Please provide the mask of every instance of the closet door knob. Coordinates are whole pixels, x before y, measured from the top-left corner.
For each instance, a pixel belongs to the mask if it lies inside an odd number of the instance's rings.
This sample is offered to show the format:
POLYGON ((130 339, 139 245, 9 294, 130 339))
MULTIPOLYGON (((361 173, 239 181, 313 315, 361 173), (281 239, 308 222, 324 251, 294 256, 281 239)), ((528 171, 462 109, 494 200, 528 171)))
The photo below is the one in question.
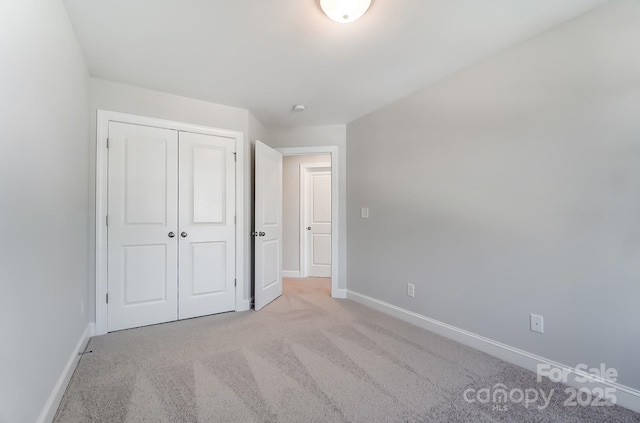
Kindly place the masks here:
POLYGON ((185 238, 185 236, 186 238, 188 234, 186 232, 182 232, 181 235, 181 237, 185 238))
POLYGON ((259 236, 261 236, 262 237, 266 235, 266 233, 264 232, 259 232, 259 236))
POLYGON ((173 232, 169 232, 168 235, 169 238, 173 238, 175 237, 175 233, 173 232))

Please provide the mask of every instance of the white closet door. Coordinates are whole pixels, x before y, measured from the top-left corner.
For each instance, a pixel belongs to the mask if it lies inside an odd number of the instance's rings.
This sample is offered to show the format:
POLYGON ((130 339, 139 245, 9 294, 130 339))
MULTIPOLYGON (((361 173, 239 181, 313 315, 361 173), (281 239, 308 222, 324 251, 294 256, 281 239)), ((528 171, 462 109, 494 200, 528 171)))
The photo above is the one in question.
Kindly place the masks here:
POLYGON ((177 281, 178 207, 177 203, 178 187, 177 155, 178 151, 178 135, 176 131, 122 123, 110 122, 109 127, 108 265, 108 331, 177 320, 177 281))
POLYGON ((188 318, 235 310, 235 160, 234 156, 235 140, 217 136, 180 132, 179 137, 179 265, 179 319, 188 318))

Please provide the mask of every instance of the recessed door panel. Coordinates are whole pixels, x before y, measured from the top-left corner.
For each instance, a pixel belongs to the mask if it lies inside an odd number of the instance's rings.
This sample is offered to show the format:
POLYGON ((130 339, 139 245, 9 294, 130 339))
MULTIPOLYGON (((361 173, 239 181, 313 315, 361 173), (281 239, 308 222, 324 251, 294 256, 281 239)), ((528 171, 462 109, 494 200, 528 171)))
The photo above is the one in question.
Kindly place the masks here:
POLYGON ((317 174, 312 172, 311 177, 313 201, 312 202, 312 224, 331 224, 331 174, 317 174))
POLYGON ((124 188, 126 192, 125 197, 125 221, 127 225, 144 224, 166 224, 167 198, 167 158, 168 140, 161 138, 139 137, 126 137, 124 141, 125 145, 125 161, 124 188))
MULTIPOLYGON (((261 199, 263 203, 261 208, 262 212, 260 216, 260 225, 263 229, 269 227, 279 227, 281 218, 281 201, 278 200, 278 196, 271 193, 267 193, 261 199)), ((272 187, 281 184, 282 176, 282 161, 281 156, 266 155, 262 158, 263 162, 259 176, 265 187, 272 187)))
POLYGON ((312 266, 331 266, 331 234, 325 234, 319 233, 317 234, 312 234, 312 266))
POLYGON ((192 224, 204 223, 215 223, 220 224, 224 223, 226 207, 226 173, 225 148, 212 146, 193 145, 192 157, 193 161, 192 167, 193 185, 192 205, 193 215, 192 224))
POLYGON ((178 263, 176 230, 178 222, 177 185, 178 171, 177 167, 178 139, 176 131, 122 123, 109 122, 109 142, 108 249, 108 331, 177 320, 177 273, 178 263))
POLYGON ((124 296, 123 305, 127 306, 167 300, 168 282, 166 268, 167 262, 166 245, 149 245, 145 246, 128 246, 123 248, 124 258, 125 263, 124 268, 123 280, 124 284, 124 296))
POLYGON ((276 239, 277 240, 270 240, 262 242, 263 254, 262 265, 263 271, 263 275, 261 283, 263 289, 267 289, 275 284, 279 283, 279 270, 275 264, 280 263, 280 241, 276 239))
POLYGON ((226 242, 220 242, 191 243, 193 262, 193 296, 210 294, 225 293, 227 289, 226 281, 227 277, 226 242))
POLYGON ((179 289, 179 318, 182 319, 235 310, 235 158, 235 140, 218 136, 180 132, 179 137, 180 188, 179 193, 179 240, 180 262, 179 289))

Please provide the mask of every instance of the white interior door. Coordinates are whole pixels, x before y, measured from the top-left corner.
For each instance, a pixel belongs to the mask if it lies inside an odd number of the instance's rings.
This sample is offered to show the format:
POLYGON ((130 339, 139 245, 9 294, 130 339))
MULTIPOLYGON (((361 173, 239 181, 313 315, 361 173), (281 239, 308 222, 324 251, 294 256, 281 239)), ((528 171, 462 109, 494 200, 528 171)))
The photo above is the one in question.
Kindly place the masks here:
POLYGON ((235 140, 223 137, 185 132, 179 132, 179 318, 182 319, 235 310, 235 158, 235 140))
POLYGON ((282 157, 281 153, 256 140, 255 159, 255 248, 254 252, 255 262, 255 309, 259 310, 282 294, 282 242, 282 157))
POLYGON ((305 276, 318 277, 331 277, 331 170, 326 168, 308 168, 305 175, 304 199, 305 203, 304 211, 305 255, 305 276))
POLYGON ((109 122, 108 220, 108 295, 108 331, 176 320, 177 312, 178 177, 178 135, 176 131, 129 124, 109 122))

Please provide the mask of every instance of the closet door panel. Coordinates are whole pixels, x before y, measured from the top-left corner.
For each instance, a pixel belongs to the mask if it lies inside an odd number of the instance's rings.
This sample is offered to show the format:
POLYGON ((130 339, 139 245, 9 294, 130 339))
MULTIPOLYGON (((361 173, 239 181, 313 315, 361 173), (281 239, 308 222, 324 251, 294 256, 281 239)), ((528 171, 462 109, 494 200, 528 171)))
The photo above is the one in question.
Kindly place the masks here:
POLYGON ((179 256, 180 263, 179 280, 179 318, 181 319, 235 310, 235 140, 223 137, 185 132, 179 133, 179 229, 180 233, 179 256))
POLYGON ((178 177, 178 137, 176 131, 123 123, 109 122, 109 145, 108 248, 108 331, 116 330, 176 320, 177 316, 177 288, 178 244, 176 235, 178 219, 177 213, 178 177), (175 237, 169 237, 172 231, 175 237))

